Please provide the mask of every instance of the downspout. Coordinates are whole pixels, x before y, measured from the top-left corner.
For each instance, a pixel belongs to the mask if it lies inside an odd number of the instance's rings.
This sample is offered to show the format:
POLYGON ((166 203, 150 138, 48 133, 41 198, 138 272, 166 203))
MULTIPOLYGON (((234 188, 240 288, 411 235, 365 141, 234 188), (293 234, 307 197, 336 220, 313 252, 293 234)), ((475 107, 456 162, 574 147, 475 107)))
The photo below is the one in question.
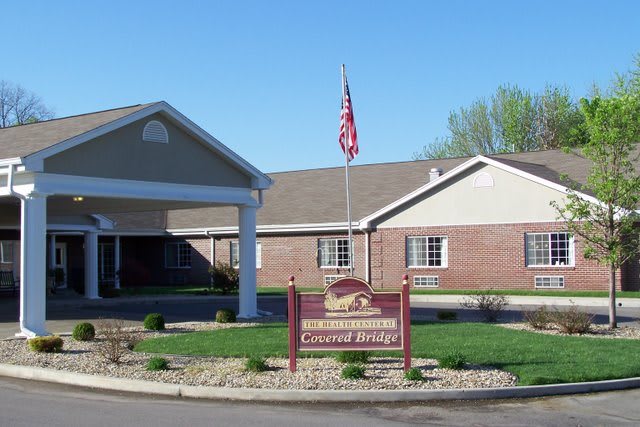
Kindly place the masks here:
POLYGON ((370 249, 370 245, 371 231, 369 230, 364 230, 365 236, 365 281, 368 283, 372 283, 370 282, 371 278, 370 275, 371 271, 370 266, 371 262, 370 249))
MULTIPOLYGON (((215 265, 215 237, 209 232, 211 231, 205 231, 205 235, 207 235, 210 239, 210 268, 213 268, 215 265)), ((213 275, 210 274, 210 287, 213 287, 213 275)))
POLYGON ((22 200, 25 200, 25 196, 21 194, 14 191, 13 185, 13 181, 14 165, 10 164, 12 165, 8 165, 8 170, 7 185, 10 195, 13 196, 17 197, 22 200))

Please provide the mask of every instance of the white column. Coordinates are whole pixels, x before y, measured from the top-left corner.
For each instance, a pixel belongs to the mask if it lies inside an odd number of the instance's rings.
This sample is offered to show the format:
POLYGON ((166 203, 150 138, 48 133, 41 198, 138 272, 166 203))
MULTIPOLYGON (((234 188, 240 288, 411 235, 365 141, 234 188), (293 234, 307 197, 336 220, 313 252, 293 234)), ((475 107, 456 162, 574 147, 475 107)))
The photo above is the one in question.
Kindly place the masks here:
POLYGON ((257 208, 252 206, 242 206, 238 208, 239 212, 239 250, 240 254, 239 271, 239 310, 238 317, 243 318, 258 317, 257 307, 256 274, 256 214, 257 208))
POLYGON ((120 262, 120 249, 121 251, 120 242, 120 236, 115 236, 114 241, 114 267, 115 273, 114 282, 114 286, 116 289, 120 289, 120 267, 121 269, 120 262))
POLYGON ((30 337, 48 335, 45 327, 46 313, 46 195, 33 192, 21 199, 21 271, 20 278, 21 282, 20 303, 20 331, 19 336, 30 337))
POLYGON ((98 292, 98 235, 96 231, 88 231, 84 233, 84 253, 85 259, 84 266, 85 272, 84 276, 85 280, 85 298, 90 299, 96 299, 100 298, 98 292))

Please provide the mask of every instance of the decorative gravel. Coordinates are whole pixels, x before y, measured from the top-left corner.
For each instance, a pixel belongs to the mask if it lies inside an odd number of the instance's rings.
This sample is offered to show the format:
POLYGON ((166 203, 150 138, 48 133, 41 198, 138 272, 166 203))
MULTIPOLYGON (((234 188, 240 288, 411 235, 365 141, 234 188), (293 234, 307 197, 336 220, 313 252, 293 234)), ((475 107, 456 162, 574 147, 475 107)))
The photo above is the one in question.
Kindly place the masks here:
MULTIPOLYGON (((152 355, 128 351, 118 365, 105 360, 96 350, 103 341, 99 335, 94 342, 78 342, 69 337, 63 337, 64 347, 61 353, 37 353, 29 350, 24 340, 13 339, 0 341, 0 363, 22 365, 55 369, 87 374, 179 384, 224 387, 314 390, 328 389, 341 390, 443 389, 503 387, 516 385, 517 379, 513 374, 488 367, 468 365, 462 370, 439 369, 434 359, 412 359, 412 366, 421 370, 426 381, 411 381, 403 379, 402 358, 372 358, 366 366, 365 379, 346 380, 339 377, 343 365, 331 358, 298 358, 296 374, 288 371, 288 358, 270 358, 266 360, 269 370, 259 373, 244 372, 244 364, 247 359, 165 355, 171 369, 164 371, 146 371, 146 364, 152 355)), ((220 328, 256 326, 257 323, 218 324, 213 323, 193 323, 168 324, 165 332, 154 332, 144 331, 140 328, 128 328, 145 338, 198 330, 207 330, 220 328)))
POLYGON ((500 326, 511 329, 533 332, 551 335, 572 336, 599 338, 613 338, 636 339, 640 339, 640 329, 632 327, 619 327, 613 330, 608 327, 608 325, 592 325, 587 333, 581 334, 575 334, 571 335, 563 332, 555 325, 550 325, 548 329, 541 330, 533 328, 528 323, 525 322, 521 323, 514 323, 498 324, 500 326))

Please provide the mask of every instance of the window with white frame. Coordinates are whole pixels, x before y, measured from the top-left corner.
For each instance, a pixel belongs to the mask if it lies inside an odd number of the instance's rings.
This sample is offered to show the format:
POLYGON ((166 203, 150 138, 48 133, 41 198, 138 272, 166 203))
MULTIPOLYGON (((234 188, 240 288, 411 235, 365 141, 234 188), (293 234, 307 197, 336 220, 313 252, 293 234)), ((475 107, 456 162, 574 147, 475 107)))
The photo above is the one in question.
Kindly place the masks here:
POLYGON ((99 243, 98 248, 98 276, 100 282, 113 282, 115 278, 115 252, 113 243, 99 243))
POLYGON ((439 277, 437 276, 414 276, 413 281, 414 288, 415 287, 439 287, 439 277))
POLYGON ((0 262, 4 264, 9 264, 13 263, 13 241, 0 241, 0 262))
POLYGON ((320 267, 349 267, 349 239, 318 239, 318 261, 320 267))
MULTIPOLYGON (((230 244, 230 263, 233 268, 239 268, 240 258, 240 254, 239 250, 240 250, 238 241, 231 241, 230 244)), ((256 268, 261 268, 261 242, 257 241, 256 244, 256 268)))
POLYGON ((544 288, 548 289, 559 288, 564 288, 564 276, 535 276, 535 288, 544 288))
POLYGON ((448 238, 445 236, 413 236, 407 238, 407 267, 446 267, 448 262, 448 253, 447 248, 448 238))
POLYGON ((166 268, 191 268, 191 246, 185 242, 167 242, 165 246, 165 264, 166 268))
POLYGON ((554 232, 550 233, 526 233, 527 266, 574 266, 574 243, 573 236, 567 232, 554 232))
POLYGON ((333 282, 341 278, 345 277, 345 275, 325 275, 324 278, 324 285, 325 287, 332 283, 333 282))

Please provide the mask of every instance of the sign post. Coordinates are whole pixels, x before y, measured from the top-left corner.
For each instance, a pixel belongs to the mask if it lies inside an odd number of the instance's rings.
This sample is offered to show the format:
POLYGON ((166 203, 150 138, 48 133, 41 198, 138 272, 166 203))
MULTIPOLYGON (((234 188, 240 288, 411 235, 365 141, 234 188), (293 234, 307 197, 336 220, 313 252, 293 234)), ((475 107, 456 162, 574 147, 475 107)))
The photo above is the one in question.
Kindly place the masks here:
POLYGON ((289 339, 289 368, 291 372, 296 372, 296 319, 297 317, 295 303, 295 296, 296 294, 294 281, 295 279, 293 275, 289 277, 288 290, 288 317, 289 339))
POLYGON ((355 277, 342 278, 328 285, 323 292, 296 293, 293 276, 290 277, 288 290, 289 358, 290 372, 296 372, 296 351, 403 350, 405 372, 411 367, 409 292, 407 276, 405 274, 401 292, 374 291, 368 283, 355 277))

